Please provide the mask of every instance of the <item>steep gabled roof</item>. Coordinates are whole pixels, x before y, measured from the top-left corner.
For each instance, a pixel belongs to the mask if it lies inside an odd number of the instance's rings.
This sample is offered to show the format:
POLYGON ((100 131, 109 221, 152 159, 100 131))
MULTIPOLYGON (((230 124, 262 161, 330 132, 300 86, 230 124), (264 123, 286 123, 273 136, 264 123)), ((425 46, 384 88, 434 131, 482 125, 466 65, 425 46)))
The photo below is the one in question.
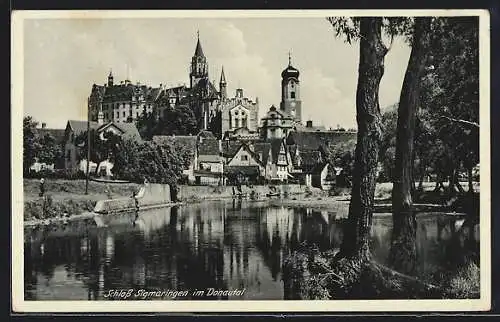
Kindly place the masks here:
POLYGON ((214 138, 206 138, 199 142, 198 145, 198 154, 201 155, 215 155, 219 156, 220 155, 219 144, 218 140, 214 138))
POLYGON ((267 164, 270 156, 271 146, 272 145, 268 142, 258 142, 253 144, 254 148, 254 152, 258 155, 262 155, 262 158, 260 158, 263 164, 267 164))
POLYGON ((143 140, 142 139, 138 130, 135 124, 134 123, 130 123, 124 122, 126 123, 113 123, 113 125, 120 129, 123 132, 122 137, 125 139, 129 139, 134 140, 139 142, 143 140))
POLYGON ((134 95, 135 91, 135 86, 131 84, 122 84, 118 85, 115 85, 106 87, 106 90, 104 95, 103 102, 108 103, 106 102, 125 101, 130 101, 134 95))
POLYGON ((229 164, 241 149, 243 149, 248 152, 257 163, 263 166, 265 166, 265 163, 262 161, 257 153, 253 151, 252 150, 249 145, 245 143, 241 143, 239 148, 236 151, 230 158, 227 163, 229 164))
POLYGON ((239 149, 242 143, 237 141, 229 140, 224 140, 222 143, 222 155, 228 158, 232 158, 236 153, 239 149))
POLYGON ((216 139, 215 135, 210 131, 206 130, 201 130, 198 134, 197 136, 202 138, 209 138, 216 139))
POLYGON ((287 145, 297 145, 301 151, 306 150, 316 150, 328 148, 327 147, 332 144, 336 144, 349 141, 356 138, 357 132, 341 131, 316 131, 312 132, 306 131, 293 131, 288 135, 287 140, 287 145))
POLYGON ((277 163, 279 154, 282 146, 284 145, 284 141, 281 139, 272 139, 268 140, 271 146, 271 152, 272 162, 273 164, 277 163))
MULTIPOLYGON (((87 121, 73 120, 68 120, 67 127, 68 129, 68 127, 77 135, 87 131, 87 121)), ((96 129, 100 127, 98 123, 94 121, 90 121, 90 128, 92 129, 96 129)))

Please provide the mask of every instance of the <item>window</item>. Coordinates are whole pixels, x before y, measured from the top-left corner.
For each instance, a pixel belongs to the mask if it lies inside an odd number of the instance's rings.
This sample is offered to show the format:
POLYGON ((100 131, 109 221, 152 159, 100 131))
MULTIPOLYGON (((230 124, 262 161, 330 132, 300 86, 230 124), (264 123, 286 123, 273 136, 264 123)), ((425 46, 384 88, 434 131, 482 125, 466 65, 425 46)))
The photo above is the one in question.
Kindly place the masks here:
POLYGON ((247 125, 247 118, 243 118, 242 121, 242 127, 246 127, 247 125))
POLYGON ((295 99, 295 92, 291 92, 290 94, 292 99, 295 99))
POLYGON ((139 112, 136 112, 136 117, 139 117, 139 112))
POLYGON ((126 113, 127 112, 123 111, 123 117, 126 117, 126 113))
POLYGON ((118 119, 119 117, 119 111, 117 111, 116 116, 118 119))
POLYGON ((235 127, 238 128, 239 126, 239 120, 237 117, 235 120, 235 127))
POLYGON ((246 155, 241 155, 241 161, 248 161, 248 156, 246 155))

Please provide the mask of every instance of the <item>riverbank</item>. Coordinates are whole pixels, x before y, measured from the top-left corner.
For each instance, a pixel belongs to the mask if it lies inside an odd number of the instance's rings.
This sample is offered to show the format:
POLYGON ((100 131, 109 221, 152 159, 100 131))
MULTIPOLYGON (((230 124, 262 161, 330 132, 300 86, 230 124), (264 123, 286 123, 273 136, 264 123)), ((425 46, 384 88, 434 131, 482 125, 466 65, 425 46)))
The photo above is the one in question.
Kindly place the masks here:
MULTIPOLYGON (((132 183, 105 183, 90 181, 87 196, 85 192, 85 180, 75 180, 47 179, 45 184, 46 192, 45 197, 39 197, 39 181, 35 179, 24 179, 24 211, 23 216, 25 223, 43 223, 49 220, 66 220, 70 218, 77 218, 83 214, 92 212, 99 200, 127 198, 139 190, 140 185, 132 183)), ((270 186, 264 186, 242 187, 243 198, 268 201, 271 205, 282 206, 305 207, 313 209, 332 211, 342 214, 347 214, 350 200, 349 189, 344 189, 337 191, 338 196, 331 196, 329 192, 315 188, 298 185, 277 186, 281 193, 280 197, 269 196, 270 186)), ((234 199, 232 186, 198 186, 180 185, 178 197, 181 203, 192 203, 213 200, 234 199)), ((375 193, 376 201, 375 211, 379 213, 391 212, 390 199, 392 188, 392 183, 382 183, 377 185, 375 193)), ((440 205, 423 204, 421 211, 449 211, 440 205)), ((426 191, 432 190, 434 183, 427 183, 423 186, 426 191)))

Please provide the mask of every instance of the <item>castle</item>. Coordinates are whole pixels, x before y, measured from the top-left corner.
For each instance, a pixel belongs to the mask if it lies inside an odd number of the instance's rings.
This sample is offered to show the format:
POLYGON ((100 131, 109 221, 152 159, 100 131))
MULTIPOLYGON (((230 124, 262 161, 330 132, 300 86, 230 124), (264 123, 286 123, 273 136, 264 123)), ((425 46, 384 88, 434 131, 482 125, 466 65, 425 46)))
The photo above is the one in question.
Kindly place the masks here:
POLYGON ((184 85, 168 88, 162 84, 158 87, 147 86, 139 83, 134 84, 128 79, 116 85, 112 72, 109 73, 107 83, 103 85, 93 84, 88 101, 90 120, 104 123, 113 121, 117 123, 130 122, 135 122, 143 113, 152 114, 158 119, 164 116, 164 111, 168 108, 172 108, 179 105, 188 105, 194 113, 200 130, 210 130, 219 137, 234 134, 236 130, 245 129, 251 133, 256 133, 258 128, 258 97, 254 100, 244 96, 242 87, 237 89, 234 97, 230 97, 227 92, 227 83, 223 68, 220 76, 219 89, 210 81, 209 76, 208 60, 203 51, 200 39, 198 34, 195 50, 191 60, 189 75, 190 82, 189 87, 184 85))

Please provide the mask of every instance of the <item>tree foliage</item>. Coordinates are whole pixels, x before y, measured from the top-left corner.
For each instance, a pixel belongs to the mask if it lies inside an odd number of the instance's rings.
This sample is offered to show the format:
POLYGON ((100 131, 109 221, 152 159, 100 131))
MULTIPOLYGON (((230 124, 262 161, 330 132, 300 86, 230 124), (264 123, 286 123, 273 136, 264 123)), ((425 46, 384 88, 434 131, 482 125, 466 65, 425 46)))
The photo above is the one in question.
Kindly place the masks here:
MULTIPOLYGON (((478 127, 473 124, 479 124, 479 86, 478 29, 477 17, 461 17, 443 18, 434 19, 432 25, 432 44, 430 48, 426 71, 421 80, 420 103, 415 126, 414 176, 420 183, 426 175, 435 174, 439 178, 450 177, 452 172, 457 169, 475 166, 479 161, 479 135, 478 127)), ((392 182, 392 171, 394 166, 397 113, 393 107, 383 113, 384 137, 380 155, 383 170, 381 179, 392 182)))
POLYGON ((55 164, 56 167, 60 167, 63 159, 63 151, 62 144, 56 141, 56 139, 52 134, 40 132, 37 128, 38 124, 30 115, 23 118, 23 168, 26 174, 29 170, 29 167, 37 160, 40 162, 50 164, 55 164))
POLYGON ((150 182, 176 185, 181 176, 184 169, 188 167, 191 161, 193 152, 183 145, 167 143, 159 144, 148 141, 140 143, 130 140, 123 140, 120 145, 120 153, 116 155, 113 171, 117 177, 139 183, 146 179, 150 182))
MULTIPOLYGON (((121 137, 109 131, 98 133, 95 129, 91 129, 90 133, 90 160, 97 163, 108 159, 113 160, 116 155, 120 153, 120 147, 121 137)), ((78 155, 79 159, 87 159, 87 146, 88 142, 87 137, 87 130, 78 135, 75 139, 75 144, 79 147, 78 151, 78 155)))
POLYGON ((144 110, 142 114, 137 121, 136 124, 142 137, 146 139, 150 139, 155 135, 196 135, 200 129, 197 123, 196 117, 191 107, 187 104, 176 104, 174 107, 168 106, 162 111, 161 115, 156 116, 152 113, 148 113, 144 110))

